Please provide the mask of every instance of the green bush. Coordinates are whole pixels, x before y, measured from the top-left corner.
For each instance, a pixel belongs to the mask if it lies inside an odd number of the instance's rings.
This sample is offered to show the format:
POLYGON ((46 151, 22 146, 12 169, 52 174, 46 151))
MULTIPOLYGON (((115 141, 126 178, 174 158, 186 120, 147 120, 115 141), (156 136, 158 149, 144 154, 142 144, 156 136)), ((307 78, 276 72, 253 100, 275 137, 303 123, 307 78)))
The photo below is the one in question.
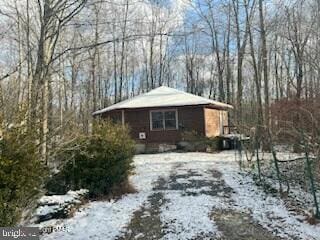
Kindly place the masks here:
POLYGON ((207 141, 207 146, 210 147, 211 150, 214 151, 222 150, 223 146, 223 138, 222 138, 218 136, 213 138, 208 138, 207 141))
POLYGON ((180 149, 186 151, 208 151, 212 152, 217 151, 222 149, 222 138, 220 137, 213 137, 209 138, 205 136, 199 135, 197 132, 193 131, 187 131, 182 133, 182 142, 183 142, 187 143, 185 144, 178 143, 178 149, 180 149))
POLYGON ((0 141, 0 226, 13 226, 19 221, 22 211, 32 203, 36 198, 44 181, 44 177, 46 172, 44 167, 39 160, 40 159, 37 153, 36 146, 33 139, 29 134, 22 132, 17 128, 11 128, 10 130, 3 133, 3 137, 0 141))
POLYGON ((129 138, 128 129, 110 122, 100 122, 94 125, 93 134, 88 136, 81 136, 73 143, 66 148, 59 156, 65 163, 59 173, 52 177, 47 186, 49 193, 62 194, 69 190, 75 190, 84 188, 89 190, 90 197, 100 197, 109 194, 114 187, 121 184, 127 180, 132 168, 132 161, 134 154, 134 142, 129 138))

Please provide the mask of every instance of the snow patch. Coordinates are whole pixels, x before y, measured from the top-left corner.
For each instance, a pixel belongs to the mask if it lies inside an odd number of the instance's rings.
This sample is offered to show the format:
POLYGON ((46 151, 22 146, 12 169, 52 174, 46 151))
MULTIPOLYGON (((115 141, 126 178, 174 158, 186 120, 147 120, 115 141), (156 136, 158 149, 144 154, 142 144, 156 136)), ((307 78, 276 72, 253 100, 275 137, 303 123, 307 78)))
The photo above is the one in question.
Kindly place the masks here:
POLYGON ((161 209, 161 220, 164 226, 166 235, 163 238, 163 240, 179 239, 184 240, 192 239, 196 239, 200 237, 218 236, 220 235, 218 231, 217 227, 214 223, 210 218, 211 213, 214 205, 214 201, 211 197, 207 195, 191 196, 181 196, 181 192, 168 191, 165 195, 165 198, 169 200, 161 209))
POLYGON ((117 201, 103 202, 92 202, 85 207, 81 209, 81 211, 76 213, 74 217, 63 221, 64 225, 68 226, 68 232, 56 232, 44 236, 44 239, 68 239, 72 240, 101 239, 112 239, 121 234, 132 217, 134 211, 140 207, 147 197, 147 194, 133 194, 122 197, 124 198, 117 201))
POLYGON ((237 170, 232 166, 224 166, 220 166, 219 170, 223 172, 223 177, 226 183, 237 192, 231 196, 235 203, 232 207, 240 211, 245 211, 251 214, 254 219, 266 229, 283 238, 290 238, 297 235, 300 239, 315 240, 319 239, 320 233, 320 227, 311 225, 305 222, 301 222, 302 216, 296 216, 290 213, 285 206, 284 202, 280 199, 266 195, 263 191, 258 188, 250 177, 239 174, 237 170))

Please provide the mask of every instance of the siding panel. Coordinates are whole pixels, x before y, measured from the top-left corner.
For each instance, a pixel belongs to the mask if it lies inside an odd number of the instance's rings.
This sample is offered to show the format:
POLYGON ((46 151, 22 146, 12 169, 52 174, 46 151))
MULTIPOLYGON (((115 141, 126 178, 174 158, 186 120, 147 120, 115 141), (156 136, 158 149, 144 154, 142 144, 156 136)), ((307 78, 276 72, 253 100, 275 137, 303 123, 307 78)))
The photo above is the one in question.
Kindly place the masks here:
POLYGON ((227 126, 228 124, 228 116, 227 111, 220 110, 214 109, 206 108, 204 109, 205 121, 205 133, 207 137, 213 137, 217 136, 222 135, 223 131, 223 126, 227 126))
MULTIPOLYGON (((181 140, 181 133, 184 131, 195 131, 199 134, 203 136, 205 135, 204 128, 204 110, 203 106, 185 106, 181 107, 159 108, 135 109, 126 109, 124 113, 124 119, 125 123, 129 125, 131 137, 139 143, 162 143, 175 144, 181 140), (160 130, 150 131, 150 110, 163 110, 165 109, 177 109, 178 113, 178 130, 160 130), (139 132, 146 132, 146 139, 144 140, 139 139, 139 132)), ((103 114, 102 118, 117 118, 121 117, 121 111, 114 111, 103 114)))

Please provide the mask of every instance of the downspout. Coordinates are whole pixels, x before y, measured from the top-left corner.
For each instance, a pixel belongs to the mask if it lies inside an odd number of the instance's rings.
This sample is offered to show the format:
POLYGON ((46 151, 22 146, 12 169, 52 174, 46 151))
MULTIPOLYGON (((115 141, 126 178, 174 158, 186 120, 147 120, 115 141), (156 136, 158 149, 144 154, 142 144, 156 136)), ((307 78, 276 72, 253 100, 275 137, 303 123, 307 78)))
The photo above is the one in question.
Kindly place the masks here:
POLYGON ((220 133, 220 136, 222 136, 224 131, 224 127, 223 114, 222 110, 219 110, 219 125, 220 131, 219 129, 220 133))
POLYGON ((204 123, 204 130, 203 128, 204 132, 204 136, 207 137, 207 133, 206 124, 207 123, 206 116, 206 109, 207 108, 203 107, 203 111, 204 123))
POLYGON ((122 127, 126 126, 125 125, 125 121, 124 110, 122 110, 121 113, 122 127))

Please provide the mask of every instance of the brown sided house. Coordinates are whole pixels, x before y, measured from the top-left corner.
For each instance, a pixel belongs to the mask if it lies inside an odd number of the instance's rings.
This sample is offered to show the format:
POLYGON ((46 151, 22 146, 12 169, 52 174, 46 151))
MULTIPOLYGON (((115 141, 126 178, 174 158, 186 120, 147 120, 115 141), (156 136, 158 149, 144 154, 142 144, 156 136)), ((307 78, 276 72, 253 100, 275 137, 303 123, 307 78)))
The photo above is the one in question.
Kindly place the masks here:
POLYGON ((228 125, 228 116, 227 111, 233 108, 231 105, 211 100, 171 88, 162 86, 149 92, 118 103, 101 110, 94 112, 93 115, 111 119, 129 125, 132 138, 139 144, 146 146, 150 145, 169 144, 175 144, 181 140, 183 131, 195 131, 200 135, 210 137, 222 135, 224 127, 228 125))

